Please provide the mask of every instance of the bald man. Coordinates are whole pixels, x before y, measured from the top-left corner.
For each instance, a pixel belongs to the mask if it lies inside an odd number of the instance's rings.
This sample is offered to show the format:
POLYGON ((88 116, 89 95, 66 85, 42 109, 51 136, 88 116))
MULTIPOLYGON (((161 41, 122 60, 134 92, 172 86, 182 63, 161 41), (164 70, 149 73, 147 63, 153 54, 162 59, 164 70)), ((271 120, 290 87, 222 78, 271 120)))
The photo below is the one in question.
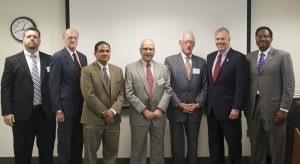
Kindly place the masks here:
POLYGON ((50 77, 49 81, 50 93, 52 104, 52 111, 56 113, 56 117, 58 124, 58 129, 57 133, 58 141, 58 156, 60 164, 81 164, 82 158, 83 141, 82 130, 82 125, 80 121, 82 111, 83 99, 80 88, 80 75, 81 67, 87 66, 87 60, 86 56, 81 53, 76 49, 77 47, 79 35, 77 31, 73 28, 65 30, 63 37, 65 45, 65 48, 55 53, 51 59, 50 64, 50 77))
POLYGON ((150 133, 150 164, 164 164, 164 138, 166 119, 166 111, 171 95, 171 91, 169 74, 166 66, 160 63, 153 61, 155 50, 154 42, 150 39, 146 39, 141 42, 140 49, 141 59, 133 63, 126 66, 125 75, 126 81, 125 79, 126 95, 128 100, 131 105, 130 113, 131 137, 131 155, 130 164, 146 164, 147 152, 147 134, 150 133))

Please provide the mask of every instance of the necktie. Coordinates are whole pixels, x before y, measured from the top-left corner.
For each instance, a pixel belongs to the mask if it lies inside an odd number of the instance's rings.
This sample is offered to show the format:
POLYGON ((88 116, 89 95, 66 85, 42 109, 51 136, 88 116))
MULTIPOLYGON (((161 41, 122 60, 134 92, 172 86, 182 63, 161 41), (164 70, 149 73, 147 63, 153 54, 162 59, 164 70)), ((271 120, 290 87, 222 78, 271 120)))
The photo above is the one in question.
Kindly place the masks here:
POLYGON ((218 76, 218 75, 220 68, 222 60, 221 61, 222 57, 222 54, 219 54, 218 57, 215 67, 213 74, 213 81, 215 82, 218 76))
POLYGON ((32 58, 32 66, 31 70, 32 68, 31 74, 33 82, 34 95, 33 100, 33 105, 37 105, 41 104, 41 92, 40 83, 40 79, 38 71, 37 61, 35 60, 37 60, 37 56, 32 54, 32 55, 29 56, 32 58))
POLYGON ((261 72, 264 66, 265 58, 265 54, 263 53, 261 53, 260 56, 257 67, 258 68, 258 72, 261 72))
POLYGON ((73 61, 76 67, 76 68, 80 75, 81 69, 81 65, 80 67, 79 61, 75 53, 72 54, 74 60, 75 61, 73 61))
POLYGON ((186 61, 186 66, 185 64, 186 68, 187 78, 190 79, 191 70, 191 66, 189 61, 189 57, 185 57, 186 61))
POLYGON ((151 71, 151 65, 149 63, 145 66, 147 67, 146 71, 148 86, 149 100, 149 105, 151 109, 152 106, 152 95, 153 81, 153 77, 151 71))
POLYGON ((104 78, 106 82, 106 85, 108 90, 109 96, 110 94, 111 87, 110 80, 110 79, 107 72, 107 68, 105 67, 103 67, 103 72, 104 78))

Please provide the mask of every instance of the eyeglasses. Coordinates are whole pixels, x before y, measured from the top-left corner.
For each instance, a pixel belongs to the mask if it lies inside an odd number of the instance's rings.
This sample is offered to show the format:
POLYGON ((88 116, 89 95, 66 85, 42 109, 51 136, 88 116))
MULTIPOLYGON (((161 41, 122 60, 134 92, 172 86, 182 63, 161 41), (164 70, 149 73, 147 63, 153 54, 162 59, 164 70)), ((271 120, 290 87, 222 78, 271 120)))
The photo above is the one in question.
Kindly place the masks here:
POLYGON ((102 53, 106 53, 104 52, 109 53, 110 53, 110 50, 102 50, 102 49, 97 52, 102 53))
POLYGON ((185 45, 189 45, 187 44, 191 45, 194 45, 196 43, 193 41, 187 40, 185 41, 180 41, 185 45))
POLYGON ((77 40, 78 40, 78 37, 76 36, 70 36, 66 38, 69 40, 74 40, 72 39, 77 40))
POLYGON ((154 48, 140 48, 143 50, 147 52, 147 51, 151 51, 150 52, 154 51, 154 48))

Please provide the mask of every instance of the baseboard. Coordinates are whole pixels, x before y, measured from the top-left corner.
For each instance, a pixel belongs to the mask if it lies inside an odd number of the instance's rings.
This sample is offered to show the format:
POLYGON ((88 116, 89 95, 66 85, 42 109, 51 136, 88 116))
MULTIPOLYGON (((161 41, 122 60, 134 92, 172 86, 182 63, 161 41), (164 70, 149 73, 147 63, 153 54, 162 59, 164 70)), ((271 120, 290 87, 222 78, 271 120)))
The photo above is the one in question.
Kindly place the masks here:
MULTIPOLYGON (((0 164, 14 164, 14 157, 0 157, 0 164)), ((210 162, 209 157, 199 157, 198 160, 199 163, 204 164, 209 164, 210 162)), ((118 164, 129 164, 130 159, 128 158, 118 158, 118 164)), ((249 157, 247 156, 243 156, 242 159, 242 163, 245 164, 249 164, 249 157)), ((39 164, 38 159, 38 157, 33 157, 32 159, 32 163, 30 164, 39 164)), ((171 159, 169 158, 165 158, 165 164, 171 164, 171 159)), ((58 158, 56 157, 54 157, 54 161, 53 164, 58 164, 58 158)), ((103 164, 103 163, 102 159, 98 159, 98 160, 97 164, 103 164)))

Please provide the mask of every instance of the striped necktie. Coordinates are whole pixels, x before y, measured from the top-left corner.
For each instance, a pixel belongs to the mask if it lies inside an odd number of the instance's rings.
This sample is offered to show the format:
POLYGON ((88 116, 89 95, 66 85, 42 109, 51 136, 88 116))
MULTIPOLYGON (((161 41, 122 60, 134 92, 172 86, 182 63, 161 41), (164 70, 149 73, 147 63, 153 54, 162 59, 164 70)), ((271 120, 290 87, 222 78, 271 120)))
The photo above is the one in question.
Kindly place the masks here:
POLYGON ((32 54, 32 55, 29 56, 32 58, 32 67, 31 74, 33 82, 34 95, 33 100, 33 105, 37 105, 41 104, 41 90, 40 79, 38 70, 37 61, 37 56, 32 54))

